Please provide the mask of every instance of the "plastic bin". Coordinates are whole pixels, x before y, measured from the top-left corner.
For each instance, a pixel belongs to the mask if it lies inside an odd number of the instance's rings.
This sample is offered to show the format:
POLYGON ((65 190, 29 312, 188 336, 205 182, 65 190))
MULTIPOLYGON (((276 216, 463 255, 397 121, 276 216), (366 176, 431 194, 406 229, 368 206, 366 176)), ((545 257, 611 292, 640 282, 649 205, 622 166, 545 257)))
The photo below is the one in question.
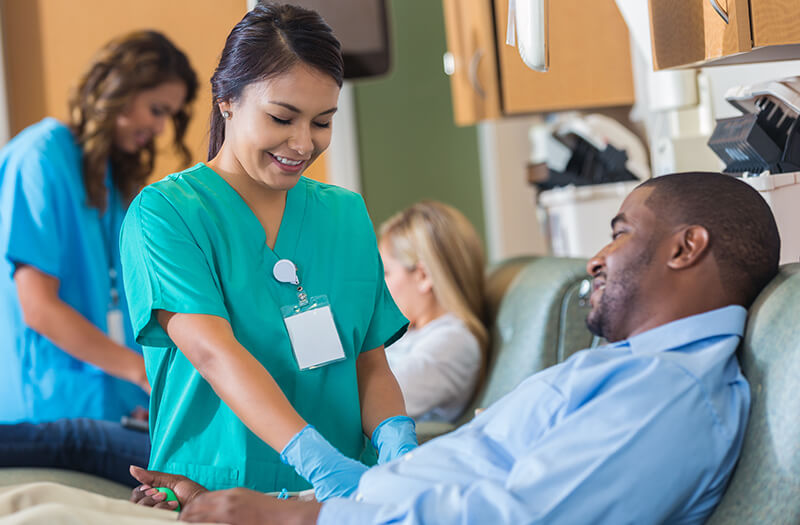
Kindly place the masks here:
POLYGON ((610 222, 616 214, 625 198, 641 181, 622 182, 581 186, 568 186, 542 191, 538 199, 546 234, 549 240, 553 255, 557 256, 589 258, 593 256, 611 240, 610 222))
POLYGON ((780 260, 781 264, 800 261, 800 173, 780 173, 782 174, 763 175, 741 178, 759 192, 771 208, 775 217, 781 239, 781 255, 780 260))

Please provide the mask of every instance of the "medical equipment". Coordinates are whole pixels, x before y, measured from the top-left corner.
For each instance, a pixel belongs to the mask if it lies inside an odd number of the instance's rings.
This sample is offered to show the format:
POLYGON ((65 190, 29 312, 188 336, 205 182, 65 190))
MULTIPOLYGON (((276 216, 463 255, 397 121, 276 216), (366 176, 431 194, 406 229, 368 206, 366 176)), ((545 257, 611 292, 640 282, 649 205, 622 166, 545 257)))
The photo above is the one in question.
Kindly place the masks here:
POLYGON ((560 115, 550 122, 532 127, 530 133, 534 157, 546 159, 548 171, 537 170, 537 180, 531 180, 540 190, 569 185, 581 186, 591 184, 644 180, 650 177, 650 172, 647 153, 640 139, 616 120, 600 114, 583 115, 575 112, 560 115))
POLYGON ((547 72, 549 65, 548 32, 548 16, 549 0, 509 0, 506 44, 518 47, 520 56, 525 64, 534 71, 547 72))
POLYGON ((725 99, 733 106, 742 112, 741 116, 718 120, 708 145, 725 164, 724 172, 739 176, 757 190, 769 205, 774 215, 781 238, 781 264, 800 261, 800 239, 797 226, 799 222, 797 203, 800 199, 800 76, 732 88, 725 95, 725 99))
POLYGON ((709 147, 725 162, 725 172, 735 174, 745 173, 758 174, 767 171, 774 174, 800 171, 800 76, 787 79, 734 88, 728 91, 725 97, 728 102, 742 112, 741 116, 717 120, 717 125, 708 143, 709 147))
POLYGON ((596 114, 584 115, 574 112, 562 114, 547 123, 531 128, 530 135, 532 150, 530 180, 540 191, 537 198, 540 223, 554 255, 574 257, 592 257, 607 241, 607 226, 627 194, 642 181, 651 178, 647 153, 640 139, 618 121, 604 115, 596 114), (544 159, 547 169, 540 167, 544 159))

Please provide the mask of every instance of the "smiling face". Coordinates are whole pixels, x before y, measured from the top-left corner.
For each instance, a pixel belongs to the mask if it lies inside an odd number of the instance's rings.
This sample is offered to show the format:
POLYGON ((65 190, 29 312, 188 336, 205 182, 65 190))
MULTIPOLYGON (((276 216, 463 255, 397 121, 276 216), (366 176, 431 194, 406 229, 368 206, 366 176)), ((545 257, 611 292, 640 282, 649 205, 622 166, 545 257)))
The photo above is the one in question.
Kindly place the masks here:
POLYGON ((663 231, 663 226, 655 214, 645 203, 653 188, 641 188, 633 191, 624 201, 617 216, 612 221, 612 241, 588 262, 587 270, 594 279, 593 290, 590 301, 592 308, 587 318, 587 325, 592 333, 604 337, 611 342, 625 339, 638 332, 646 323, 663 277, 658 263, 669 249, 663 241, 667 238, 663 231))
POLYGON ((181 109, 185 102, 187 91, 186 86, 181 80, 171 80, 163 83, 151 89, 144 90, 132 96, 125 108, 118 116, 115 123, 114 144, 124 152, 134 154, 141 150, 163 132, 167 122, 181 109))
POLYGON ((333 78, 323 72, 302 64, 297 64, 284 73, 268 79, 247 85, 238 99, 232 102, 224 101, 219 104, 220 111, 229 111, 230 115, 225 124, 225 141, 218 156, 227 166, 235 166, 257 182, 273 190, 287 190, 295 185, 303 171, 328 147, 331 137, 332 118, 337 106, 339 87, 333 78))

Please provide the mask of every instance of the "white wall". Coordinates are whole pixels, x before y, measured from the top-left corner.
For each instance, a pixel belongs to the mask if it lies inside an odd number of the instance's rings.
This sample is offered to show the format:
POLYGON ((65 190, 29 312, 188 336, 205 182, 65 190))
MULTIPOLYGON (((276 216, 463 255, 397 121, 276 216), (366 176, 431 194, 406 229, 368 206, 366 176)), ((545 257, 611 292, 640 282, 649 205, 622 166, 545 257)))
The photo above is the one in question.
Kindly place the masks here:
POLYGON ((332 135, 331 142, 327 150, 327 180, 331 183, 359 193, 361 192, 361 181, 356 117, 354 93, 352 83, 345 81, 342 87, 337 105, 338 109, 334 119, 335 131, 332 135))
POLYGON ((481 165, 481 175, 487 244, 487 255, 490 262, 496 262, 514 256, 530 254, 546 254, 548 249, 537 218, 535 189, 527 182, 527 162, 530 155, 530 144, 528 138, 528 130, 540 117, 527 117, 485 122, 478 125, 478 142, 481 165))

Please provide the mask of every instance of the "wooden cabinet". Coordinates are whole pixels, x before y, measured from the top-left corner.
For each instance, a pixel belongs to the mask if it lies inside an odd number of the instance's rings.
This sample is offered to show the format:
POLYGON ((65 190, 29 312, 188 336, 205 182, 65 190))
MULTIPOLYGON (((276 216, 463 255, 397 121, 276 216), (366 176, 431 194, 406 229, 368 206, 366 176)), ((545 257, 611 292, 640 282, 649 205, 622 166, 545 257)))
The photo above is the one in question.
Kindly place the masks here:
MULTIPOLYGON (((192 155, 191 163, 206 159, 208 144, 208 117, 211 106, 210 84, 207 79, 216 66, 227 34, 248 10, 246 0, 234 0, 223 2, 216 0, 138 0, 134 2, 122 2, 103 0, 82 0, 75 2, 44 0, 0 0, 2 23, 0 33, 4 39, 9 111, 12 137, 22 129, 46 116, 64 119, 67 114, 67 100, 70 90, 97 50, 112 38, 127 32, 147 28, 161 31, 186 53, 198 76, 199 88, 193 107, 194 116, 189 125, 185 139, 192 155)), ((155 180, 184 167, 179 156, 171 149, 172 133, 169 129, 157 140, 158 157, 151 177, 155 180)))
POLYGON ((502 116, 570 109, 598 108, 633 104, 634 98, 629 38, 626 25, 613 0, 550 0, 548 17, 550 66, 546 73, 533 71, 523 63, 516 48, 505 44, 508 0, 443 0, 448 47, 451 82, 455 122, 461 126, 502 116))
POLYGON ((492 7, 491 0, 443 0, 447 44, 448 50, 445 56, 445 70, 450 76, 455 122, 459 125, 467 125, 482 120, 501 117, 499 88, 492 7))
POLYGON ((658 70, 677 67, 717 65, 800 58, 800 0, 649 0, 654 69, 658 70))

